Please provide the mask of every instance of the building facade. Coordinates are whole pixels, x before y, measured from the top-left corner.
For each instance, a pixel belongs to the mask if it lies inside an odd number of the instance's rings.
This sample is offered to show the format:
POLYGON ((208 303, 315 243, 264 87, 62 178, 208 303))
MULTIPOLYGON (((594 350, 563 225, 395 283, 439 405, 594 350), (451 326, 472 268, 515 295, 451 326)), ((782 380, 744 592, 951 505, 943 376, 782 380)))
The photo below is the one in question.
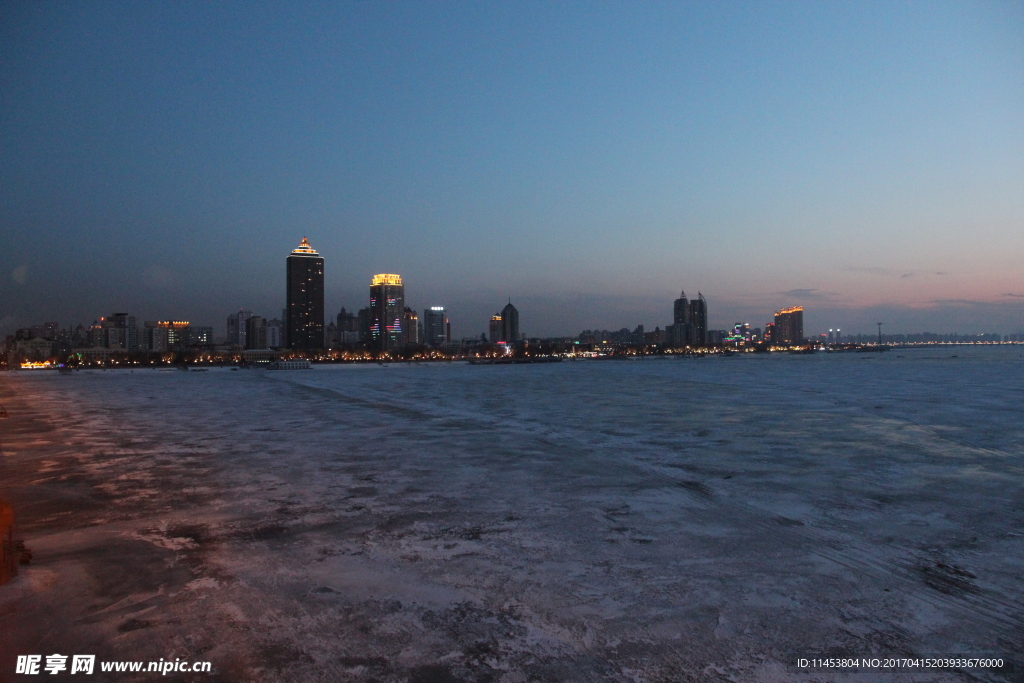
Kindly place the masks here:
POLYGON ((249 350, 263 350, 268 348, 266 319, 260 316, 252 315, 246 322, 246 343, 245 348, 249 350))
POLYGON ((376 274, 372 280, 370 290, 369 325, 369 344, 373 350, 385 352, 403 349, 406 343, 406 335, 404 329, 405 310, 404 287, 399 274, 376 274))
POLYGON ((341 345, 354 345, 361 341, 359 318, 356 314, 348 313, 345 308, 342 308, 337 317, 338 338, 341 345))
POLYGON ((804 340, 803 321, 803 306, 796 306, 783 309, 775 313, 772 343, 783 344, 799 344, 804 340))
POLYGON ((698 298, 689 302, 690 312, 691 339, 690 344, 696 347, 702 347, 707 346, 708 341, 707 336, 707 301, 699 291, 698 298))
POLYGON ((94 345, 112 349, 117 349, 130 352, 139 351, 139 335, 135 317, 125 313, 116 313, 108 317, 101 319, 101 343, 94 345))
POLYGON ((688 300, 683 290, 680 297, 674 301, 673 312, 673 323, 666 331, 666 344, 677 347, 687 346, 698 347, 708 346, 707 327, 707 306, 706 301, 702 294, 698 291, 698 299, 688 300))
POLYGON ((228 344, 242 347, 246 347, 246 321, 253 315, 251 310, 240 309, 239 311, 228 316, 226 326, 227 336, 226 340, 228 344))
POLYGON ((501 313, 501 341, 511 344, 520 341, 519 314, 517 309, 509 302, 503 309, 501 313))
POLYGON ((284 333, 282 320, 275 318, 266 322, 266 327, 267 347, 273 349, 284 347, 284 333))
POLYGON ((310 245, 305 236, 299 245, 287 258, 287 308, 287 343, 289 348, 307 351, 322 348, 324 343, 324 260, 310 245))
POLYGON ((495 313, 491 318, 489 323, 488 336, 490 343, 497 343, 503 341, 502 318, 499 313, 495 313))
POLYGON ((446 314, 445 308, 440 306, 433 306, 424 310, 423 318, 424 336, 423 341, 425 345, 433 347, 439 347, 450 340, 450 323, 446 314))
POLYGON ((406 307, 405 309, 403 322, 405 333, 406 344, 415 346, 421 344, 420 331, 420 327, 418 315, 413 309, 406 307))

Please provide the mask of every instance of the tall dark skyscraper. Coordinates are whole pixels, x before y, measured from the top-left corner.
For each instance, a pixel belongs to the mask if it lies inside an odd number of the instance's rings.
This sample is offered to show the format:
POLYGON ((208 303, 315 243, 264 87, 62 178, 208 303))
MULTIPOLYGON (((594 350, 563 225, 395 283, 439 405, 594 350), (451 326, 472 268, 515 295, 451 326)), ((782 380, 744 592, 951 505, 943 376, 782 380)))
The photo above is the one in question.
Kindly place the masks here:
POLYGON ((690 308, 690 323, 692 332, 691 343, 694 346, 702 347, 707 345, 707 304, 705 299, 702 294, 698 291, 698 299, 691 300, 689 304, 690 308))
POLYGON ((399 274, 376 274, 372 280, 370 290, 370 347, 379 351, 389 351, 402 349, 407 342, 403 327, 405 312, 404 287, 399 274))
POLYGON ((304 236, 299 246, 287 257, 287 341, 289 348, 297 350, 312 350, 324 347, 324 259, 312 248, 304 236))
POLYGON ((689 303, 685 295, 685 291, 682 290, 680 298, 674 301, 673 324, 678 325, 690 324, 690 310, 689 303))
POLYGON ((673 314, 673 324, 667 328, 667 341, 671 346, 680 347, 685 346, 702 347, 707 345, 707 308, 706 301, 699 291, 697 299, 689 300, 685 297, 685 292, 681 292, 681 296, 674 301, 673 314))
POLYGON ((511 344, 520 341, 519 318, 518 310, 509 302, 501 313, 501 341, 511 344))
POLYGON ((689 303, 685 295, 685 291, 682 291, 680 297, 674 301, 673 312, 673 324, 667 328, 668 343, 674 347, 692 346, 693 329, 690 323, 691 319, 691 311, 689 303))

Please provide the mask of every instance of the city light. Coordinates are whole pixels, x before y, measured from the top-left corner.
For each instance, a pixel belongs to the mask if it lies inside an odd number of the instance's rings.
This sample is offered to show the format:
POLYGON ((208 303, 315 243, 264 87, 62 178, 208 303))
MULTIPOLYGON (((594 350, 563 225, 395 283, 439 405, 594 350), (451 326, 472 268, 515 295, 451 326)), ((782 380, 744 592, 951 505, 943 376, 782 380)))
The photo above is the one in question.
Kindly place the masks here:
POLYGON ((402 285, 401 275, 396 274, 375 274, 372 279, 372 286, 385 285, 402 285))

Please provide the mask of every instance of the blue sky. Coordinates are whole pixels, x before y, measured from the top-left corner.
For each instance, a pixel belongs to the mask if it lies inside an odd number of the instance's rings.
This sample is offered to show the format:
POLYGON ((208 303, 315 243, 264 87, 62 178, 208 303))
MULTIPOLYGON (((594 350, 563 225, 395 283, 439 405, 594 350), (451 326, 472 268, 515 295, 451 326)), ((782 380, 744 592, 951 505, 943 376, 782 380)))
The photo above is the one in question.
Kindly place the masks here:
POLYGON ((148 319, 185 318, 221 328, 228 312, 244 307, 271 316, 284 304, 284 257, 305 235, 326 259, 328 315, 364 306, 373 272, 399 272, 412 306, 447 305, 456 335, 476 335, 510 296, 529 335, 577 334, 581 329, 665 325, 680 289, 708 296, 712 326, 765 322, 779 306, 805 304, 808 333, 831 327, 868 332, 882 319, 890 331, 1018 331, 1024 320, 1024 3, 376 3, 12 3, 0 6, 0 327, 47 320, 86 322, 117 309, 148 319))

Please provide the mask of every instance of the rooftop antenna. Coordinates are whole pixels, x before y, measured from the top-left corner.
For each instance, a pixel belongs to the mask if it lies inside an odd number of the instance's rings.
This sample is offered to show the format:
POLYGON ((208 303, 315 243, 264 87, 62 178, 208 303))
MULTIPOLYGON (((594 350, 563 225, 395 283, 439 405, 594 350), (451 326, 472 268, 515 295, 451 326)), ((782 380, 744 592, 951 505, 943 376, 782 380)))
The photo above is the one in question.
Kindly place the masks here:
POLYGON ((878 328, 878 344, 880 348, 882 344, 882 342, 881 327, 883 323, 882 322, 878 322, 877 324, 878 328))

